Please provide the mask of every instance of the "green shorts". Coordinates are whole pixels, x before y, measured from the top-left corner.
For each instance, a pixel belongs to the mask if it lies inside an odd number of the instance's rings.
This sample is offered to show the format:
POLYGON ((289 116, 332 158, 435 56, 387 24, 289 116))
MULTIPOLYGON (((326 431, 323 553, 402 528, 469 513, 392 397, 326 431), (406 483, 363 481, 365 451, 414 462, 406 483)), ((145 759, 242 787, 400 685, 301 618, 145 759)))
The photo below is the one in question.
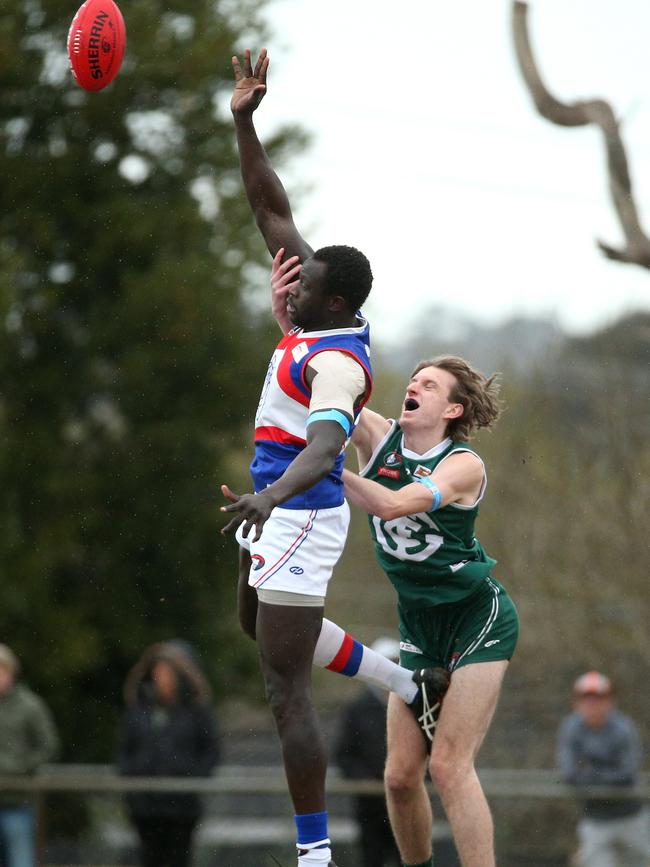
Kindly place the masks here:
POLYGON ((400 660, 403 666, 412 670, 424 667, 443 667, 450 671, 468 664, 511 659, 518 639, 519 621, 515 606, 503 587, 493 577, 488 577, 478 590, 469 597, 456 603, 445 604, 413 610, 405 610, 398 604, 401 643, 400 660))

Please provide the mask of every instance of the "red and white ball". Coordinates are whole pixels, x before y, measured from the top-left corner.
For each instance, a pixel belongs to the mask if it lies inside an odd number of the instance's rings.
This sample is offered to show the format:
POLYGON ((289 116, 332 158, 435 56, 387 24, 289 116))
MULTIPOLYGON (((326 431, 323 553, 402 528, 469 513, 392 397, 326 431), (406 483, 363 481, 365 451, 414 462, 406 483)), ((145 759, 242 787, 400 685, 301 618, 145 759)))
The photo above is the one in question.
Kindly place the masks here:
POLYGON ((123 17, 114 0, 86 0, 78 10, 71 24, 68 36, 67 47, 71 70, 77 83, 86 90, 94 92, 103 89, 115 78, 122 64, 126 43, 126 32, 123 17))

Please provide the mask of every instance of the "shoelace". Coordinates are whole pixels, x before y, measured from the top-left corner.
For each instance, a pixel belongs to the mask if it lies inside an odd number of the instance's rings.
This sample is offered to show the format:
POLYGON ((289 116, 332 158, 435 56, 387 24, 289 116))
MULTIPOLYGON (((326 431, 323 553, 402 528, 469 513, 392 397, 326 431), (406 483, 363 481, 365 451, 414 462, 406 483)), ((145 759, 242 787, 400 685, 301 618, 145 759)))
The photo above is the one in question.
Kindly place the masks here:
POLYGON ((437 721, 435 715, 440 707, 440 700, 434 705, 430 704, 425 683, 422 683, 421 692, 422 690, 422 714, 418 717, 418 721, 427 738, 432 742, 435 731, 437 721))

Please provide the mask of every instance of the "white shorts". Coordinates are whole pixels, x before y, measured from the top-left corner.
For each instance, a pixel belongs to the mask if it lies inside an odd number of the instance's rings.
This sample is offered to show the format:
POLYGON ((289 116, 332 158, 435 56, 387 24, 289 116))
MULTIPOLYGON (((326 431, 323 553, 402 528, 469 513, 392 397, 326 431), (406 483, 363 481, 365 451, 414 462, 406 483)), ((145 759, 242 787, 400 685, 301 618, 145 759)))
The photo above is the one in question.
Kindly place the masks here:
POLYGON ((257 542, 251 541, 255 534, 254 527, 246 540, 241 535, 241 524, 236 533, 236 538, 240 545, 250 551, 252 562, 248 584, 258 589, 283 591, 324 597, 334 568, 344 548, 350 517, 349 505, 345 501, 341 506, 324 509, 298 510, 274 508, 263 529, 261 537, 257 542))

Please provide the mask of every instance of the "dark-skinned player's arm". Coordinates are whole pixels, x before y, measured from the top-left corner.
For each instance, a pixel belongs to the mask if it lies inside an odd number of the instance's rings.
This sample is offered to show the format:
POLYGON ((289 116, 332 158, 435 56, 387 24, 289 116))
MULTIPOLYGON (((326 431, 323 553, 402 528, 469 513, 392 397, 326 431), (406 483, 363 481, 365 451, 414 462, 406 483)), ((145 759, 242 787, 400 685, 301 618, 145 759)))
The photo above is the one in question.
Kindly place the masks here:
POLYGON ((347 470, 342 473, 348 500, 370 514, 376 515, 383 520, 391 520, 407 515, 434 511, 452 503, 471 505, 478 499, 484 476, 484 467, 480 459, 466 451, 446 458, 430 476, 426 476, 397 490, 387 488, 375 481, 361 477, 347 470))
POLYGON ((241 524, 244 538, 255 525, 256 531, 254 542, 260 537, 263 526, 274 508, 297 494, 308 490, 332 471, 352 428, 354 409, 368 388, 367 375, 362 365, 340 352, 327 350, 316 354, 309 361, 305 370, 305 381, 311 390, 306 435, 306 444, 285 470, 282 476, 258 494, 239 497, 226 486, 222 486, 223 495, 232 502, 221 511, 237 513, 222 532, 229 532, 241 524))
POLYGON ((347 437, 346 431, 335 421, 324 420, 311 423, 307 429, 307 445, 288 466, 282 476, 262 491, 256 494, 235 495, 225 484, 221 486, 222 493, 230 501, 230 505, 221 507, 221 511, 235 513, 235 517, 221 530, 224 534, 235 530, 239 525, 243 524, 242 534, 247 538, 250 531, 255 528, 254 542, 260 538, 264 524, 269 517, 273 509, 292 497, 309 489, 331 472, 347 437))
POLYGON ((296 229, 287 195, 257 135, 253 121, 253 114, 266 93, 269 61, 266 49, 262 49, 253 70, 250 49, 245 49, 243 69, 237 57, 231 57, 236 85, 230 102, 235 124, 242 176, 247 197, 257 224, 273 257, 282 246, 287 257, 298 256, 300 262, 312 255, 313 251, 296 229))

